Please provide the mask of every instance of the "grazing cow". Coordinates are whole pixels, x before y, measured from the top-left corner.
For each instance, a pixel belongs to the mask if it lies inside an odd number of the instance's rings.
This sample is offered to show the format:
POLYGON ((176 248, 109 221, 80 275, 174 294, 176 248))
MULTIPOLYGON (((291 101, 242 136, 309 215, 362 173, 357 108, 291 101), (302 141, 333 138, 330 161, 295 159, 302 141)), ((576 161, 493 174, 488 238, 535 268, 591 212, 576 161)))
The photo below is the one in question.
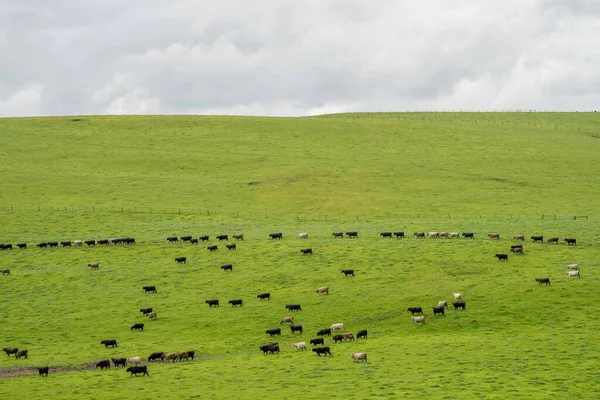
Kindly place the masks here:
POLYGON ((334 335, 332 339, 333 339, 334 343, 341 342, 344 340, 344 335, 340 334, 336 334, 338 335, 334 335))
POLYGON ((144 324, 142 323, 135 323, 135 324, 131 326, 130 330, 142 330, 142 332, 144 328, 144 324))
POLYGON ((435 317, 437 314, 441 314, 445 316, 445 307, 441 307, 437 306, 436 307, 432 307, 434 315, 435 317))
POLYGON ((344 340, 350 341, 350 340, 354 341, 354 337, 353 333, 349 332, 350 333, 345 333, 343 334, 344 340))
POLYGON ((118 347, 117 341, 113 339, 111 340, 102 340, 100 343, 106 346, 104 347, 106 348, 110 346, 113 347, 118 347))
POLYGON ((514 241, 515 240, 519 240, 524 241, 525 239, 525 235, 517 235, 513 236, 514 241))
POLYGON ((150 292, 155 293, 157 293, 156 287, 154 286, 144 286, 143 289, 146 293, 150 292))
POLYGON ((329 290, 329 288, 325 286, 321 287, 319 287, 316 291, 316 293, 321 294, 328 294, 329 290))
POLYGON ((228 237, 228 235, 217 235, 216 238, 217 240, 221 241, 225 240, 229 240, 228 237))
POLYGON ((127 369, 126 372, 130 372, 131 373, 130 376, 131 376, 135 375, 137 378, 137 374, 142 374, 142 376, 146 375, 149 376, 147 366, 135 366, 127 369))
POLYGON ((186 236, 182 236, 180 239, 183 241, 190 241, 192 238, 192 236, 190 235, 186 236))
POLYGON ((490 239, 494 239, 499 240, 500 238, 500 234, 498 233, 490 233, 489 235, 488 233, 488 236, 490 239))
POLYGON ((114 358, 110 359, 113 361, 115 367, 123 366, 123 368, 126 364, 127 359, 125 358, 114 358))
POLYGON ((300 304, 288 304, 284 307, 290 311, 302 311, 301 306, 300 304))
POLYGON ((576 245, 576 239, 574 238, 565 238, 564 240, 566 241, 568 245, 576 245))
POLYGON ((322 329, 318 331, 317 336, 322 336, 326 335, 331 336, 331 328, 325 328, 327 329, 322 329))
POLYGON ((439 307, 448 308, 447 301, 439 301, 437 307, 439 307))
POLYGON ((418 314, 423 314, 422 307, 410 307, 406 310, 412 313, 411 314, 411 315, 418 314))
POLYGON ((462 301, 458 302, 453 302, 453 305, 456 311, 458 308, 462 308, 462 310, 465 310, 466 304, 465 302, 462 301))
POLYGON ((100 370, 106 369, 110 369, 110 360, 102 360, 96 364, 96 368, 100 367, 102 369, 100 370))
POLYGON ((10 269, 2 269, 1 271, 0 269, 0 273, 3 275, 10 275, 10 269))
POLYGON ((144 315, 149 313, 153 311, 153 308, 151 307, 149 308, 144 308, 140 309, 140 312, 144 314, 144 315))
POLYGON ((358 232, 354 231, 349 231, 351 232, 346 232, 346 236, 350 238, 358 238, 358 232))
POLYGON ((199 236, 199 240, 202 241, 209 241, 209 236, 207 235, 201 235, 203 236, 199 236))
POLYGON ((280 326, 281 325, 285 323, 289 323, 293 324, 294 323, 293 318, 293 316, 287 316, 283 318, 282 318, 280 322, 280 326))
POLYGON ((88 266, 89 267, 92 269, 99 269, 99 263, 89 263, 88 266))
POLYGON ((460 293, 453 293, 453 297, 454 296, 456 302, 460 302, 464 299, 462 299, 462 294, 460 293))
POLYGON ((162 352, 153 352, 148 358, 148 360, 149 362, 159 360, 157 359, 162 359, 162 356, 166 353, 162 352))
POLYGON ((86 240, 84 243, 88 246, 95 246, 96 242, 95 240, 86 240))
POLYGON ((558 244, 559 240, 559 238, 557 237, 551 237, 553 238, 549 238, 547 241, 548 244, 553 243, 558 244))
POLYGON ((538 242, 543 243, 543 236, 539 235, 540 236, 531 236, 531 238, 534 242, 538 242))
POLYGON ((344 324, 342 323, 336 323, 332 325, 331 324, 330 330, 332 331, 339 330, 343 330, 344 328, 344 324))
POLYGON ((343 232, 334 232, 333 234, 332 232, 332 236, 335 238, 336 238, 340 237, 343 238, 344 235, 343 232))
POLYGON ((358 339, 363 338, 361 337, 367 338, 367 334, 368 334, 367 330, 362 329, 364 330, 358 330, 356 337, 358 339))
POLYGON ((72 243, 71 241, 61 241, 61 245, 64 247, 71 247, 72 243))
POLYGON ((127 358, 126 363, 130 364, 131 365, 138 365, 140 364, 142 360, 140 357, 136 356, 137 357, 127 358))
POLYGON ((540 285, 544 284, 547 285, 551 285, 550 280, 550 278, 535 278, 535 281, 540 285))
POLYGON ((210 245, 212 246, 208 246, 207 249, 212 252, 214 251, 218 251, 218 246, 216 245, 210 245))
POLYGON ((178 263, 186 263, 186 257, 179 257, 175 258, 175 261, 178 263))
POLYGON ((234 233, 233 238, 237 240, 242 240, 244 239, 244 235, 242 234, 235 234, 234 233))
POLYGON ((230 270, 228 271, 232 271, 232 264, 225 264, 227 265, 222 265, 220 268, 225 271, 230 270))
POLYGON ((506 254, 496 254, 495 257, 497 257, 499 261, 504 261, 508 260, 508 255, 506 254))
POLYGON ((25 243, 19 243, 18 242, 17 247, 21 249, 25 249, 27 248, 27 244, 25 243))
POLYGON ((281 335, 281 329, 279 328, 275 328, 277 329, 270 329, 265 331, 265 333, 270 335, 272 337, 277 335, 281 335))
POLYGON ((290 328, 292 333, 297 332, 303 333, 303 329, 302 325, 291 325, 290 328))
POLYGON ((326 356, 327 354, 332 355, 330 351, 330 347, 326 346, 325 347, 313 348, 312 351, 316 353, 320 358, 321 354, 322 354, 326 356))
POLYGON ((261 300, 261 301, 265 299, 270 300, 270 293, 266 292, 267 293, 262 293, 256 296, 261 300))
POLYGON ((213 300, 207 300, 204 302, 210 306, 208 307, 219 307, 219 300, 215 300, 217 299, 213 300))
POLYGON ((414 236, 419 239, 420 238, 424 238, 425 236, 425 232, 416 232, 415 231, 414 236))
POLYGON ((198 238, 193 238, 190 240, 190 244, 198 244, 199 242, 198 238))
POLYGON ((232 244, 227 244, 226 247, 228 250, 236 250, 237 247, 235 243, 230 243, 232 244))
POLYGON ((233 308, 234 307, 240 306, 241 308, 243 305, 243 300, 239 299, 234 299, 236 300, 232 300, 228 301, 228 304, 231 304, 233 308))
POLYGON ((175 236, 170 236, 172 237, 167 237, 167 241, 170 242, 178 242, 178 238, 175 236))
POLYGON ((359 361, 362 362, 367 362, 367 353, 351 353, 350 355, 352 359, 353 359, 355 363, 359 361))
POLYGON ((310 340, 310 344, 314 346, 315 345, 324 345, 324 340, 321 336, 321 338, 317 338, 313 339, 310 340))
POLYGON ((304 248, 306 249, 301 249, 300 252, 304 255, 309 255, 307 254, 312 255, 313 253, 313 252, 312 248, 304 248))
POLYGON ((423 315, 421 316, 416 316, 418 317, 412 316, 411 315, 411 319, 415 324, 419 324, 419 323, 423 325, 425 324, 425 316, 423 315))
POLYGON ((43 242, 38 244, 37 243, 36 247, 41 248, 45 248, 49 245, 47 243, 43 242))
POLYGON ((157 313, 155 312, 149 312, 151 313, 147 313, 146 316, 150 319, 156 320, 157 318, 157 313))
POLYGON ((308 233, 304 232, 303 233, 299 233, 297 236, 301 239, 308 239, 308 233))
POLYGON ((426 235, 430 238, 438 238, 439 236, 439 232, 428 232, 428 235, 426 235))
POLYGON ((22 349, 24 350, 19 350, 15 353, 15 357, 18 359, 22 357, 27 358, 28 358, 28 350, 26 349, 22 349))
POLYGON ((346 277, 349 275, 353 276, 353 277, 355 276, 354 271, 353 269, 343 269, 342 268, 341 273, 344 273, 346 277))
POLYGON ((567 269, 572 270, 579 270, 579 264, 570 264, 566 266, 567 269))
POLYGON ((384 232, 380 233, 380 236, 383 238, 392 238, 392 232, 384 232))
POLYGON ((282 233, 273 233, 269 234, 270 239, 282 239, 283 236, 282 233))
POLYGON ((45 376, 47 377, 48 376, 49 368, 48 366, 44 367, 38 367, 38 372, 40 377, 45 376))
POLYGON ((567 274, 568 277, 579 277, 580 279, 580 271, 578 270, 574 270, 576 271, 568 271, 567 274))

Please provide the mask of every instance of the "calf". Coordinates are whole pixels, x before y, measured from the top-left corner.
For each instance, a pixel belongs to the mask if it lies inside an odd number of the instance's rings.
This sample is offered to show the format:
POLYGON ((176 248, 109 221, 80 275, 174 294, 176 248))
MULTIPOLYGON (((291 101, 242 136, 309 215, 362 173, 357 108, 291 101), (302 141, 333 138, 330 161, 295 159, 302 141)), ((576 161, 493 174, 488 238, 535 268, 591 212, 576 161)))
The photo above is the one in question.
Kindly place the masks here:
POLYGON ((303 333, 303 329, 302 325, 291 325, 290 328, 292 333, 297 332, 303 333))
POLYGON ((558 244, 559 240, 559 238, 557 237, 551 237, 553 238, 549 238, 547 241, 548 244, 553 243, 558 244))
POLYGON ((207 300, 204 302, 210 306, 208 307, 219 307, 219 300, 218 300, 214 299, 216 300, 207 300))
POLYGON ((106 369, 110 369, 110 360, 102 360, 96 364, 96 368, 100 367, 102 369, 100 370, 106 369))
POLYGON ((18 359, 22 357, 26 358, 27 360, 28 356, 28 350, 26 349, 22 349, 24 350, 19 350, 15 353, 15 357, 18 359))
POLYGON ((543 236, 539 235, 541 236, 531 236, 531 238, 534 242, 538 242, 543 243, 543 236))
POLYGON ((130 330, 142 330, 142 332, 144 328, 144 324, 142 323, 135 323, 135 324, 131 326, 130 330))
POLYGON ((308 255, 308 254, 312 255, 313 251, 312 252, 312 248, 304 248, 306 249, 301 249, 300 252, 304 255, 308 255))
POLYGON ((346 232, 346 236, 350 238, 358 238, 358 232, 354 231, 350 231, 352 232, 346 232))
POLYGON ((353 277, 355 276, 354 271, 353 269, 343 269, 342 268, 341 273, 344 273, 346 277, 349 275, 353 276, 353 277))
POLYGON ((380 233, 380 236, 383 238, 392 238, 392 232, 384 232, 380 233))
POLYGON ((441 307, 437 306, 436 307, 432 307, 434 315, 435 316, 437 316, 437 314, 441 314, 445 316, 444 309, 445 311, 445 307, 441 307))
POLYGON ((125 371, 131 373, 130 376, 136 375, 141 373, 143 377, 145 375, 149 376, 147 366, 132 366, 134 367, 130 367, 125 371))
POLYGON ((270 329, 265 331, 265 333, 270 335, 272 337, 277 335, 281 335, 281 329, 279 328, 275 328, 277 329, 270 329))
POLYGON ((317 338, 313 339, 310 340, 310 344, 314 346, 315 345, 324 345, 324 340, 321 336, 321 338, 317 338))
POLYGON ((423 314, 422 307, 410 307, 406 310, 410 312, 411 312, 412 315, 417 314, 423 314))
POLYGON ((300 304, 289 304, 284 307, 290 311, 302 311, 301 306, 300 304))
POLYGON ((396 238, 404 238, 405 236, 404 232, 395 232, 393 233, 396 238))
POLYGON ((144 286, 143 289, 146 293, 150 293, 149 292, 153 293, 157 293, 156 287, 154 286, 144 286))
POLYGON ((172 237, 167 237, 167 241, 170 242, 178 242, 178 238, 175 236, 170 236, 172 237))
POLYGON ((341 342, 344 340, 344 335, 340 334, 336 334, 338 335, 334 335, 333 338, 334 343, 341 342))
POLYGON ((454 309, 457 310, 460 308, 462 308, 462 310, 465 310, 466 304, 467 303, 460 301, 462 302, 453 302, 454 309))
POLYGON ((225 271, 230 270, 228 271, 232 271, 232 264, 225 264, 227 265, 222 265, 220 268, 225 271))
POLYGON ((351 353, 350 355, 353 360, 355 360, 352 362, 356 362, 360 361, 363 362, 367 362, 367 353, 351 353))
POLYGON ((508 260, 508 255, 506 254, 496 254, 495 257, 497 257, 499 261, 504 261, 508 260))
POLYGON ((161 357, 166 353, 162 352, 153 352, 148 358, 148 362, 155 361, 163 358, 161 357))
POLYGON ((491 233, 487 236, 491 239, 494 239, 499 240, 500 238, 500 234, 498 233, 491 233))
POLYGON ((270 300, 270 293, 266 292, 268 293, 262 293, 256 296, 261 300, 261 301, 265 299, 270 300))
POLYGON ((49 368, 48 366, 44 367, 39 367, 38 370, 39 376, 48 376, 49 368))
POLYGON ((106 346, 104 347, 106 348, 110 346, 113 347, 118 347, 117 341, 113 339, 111 340, 102 340, 100 343, 106 346))
POLYGON ((175 261, 178 263, 186 263, 186 257, 179 257, 175 258, 175 261))
POLYGON ((549 278, 535 278, 535 281, 540 285, 544 284, 547 285, 551 285, 550 280, 549 278))
POLYGON ((321 294, 328 294, 329 290, 329 288, 325 286, 323 287, 319 287, 316 291, 316 293, 321 294))
POLYGON ((321 354, 322 354, 326 356, 327 354, 332 355, 330 351, 330 347, 326 346, 325 347, 313 348, 312 351, 316 353, 320 358, 321 354))
POLYGON ((326 335, 331 336, 331 328, 325 328, 327 329, 322 329, 318 331, 317 336, 322 336, 326 335))
POLYGON ((343 232, 336 232, 332 233, 332 235, 334 238, 338 238, 339 237, 343 238, 343 232))
POLYGON ((126 358, 114 358, 110 359, 113 361, 115 367, 123 366, 123 368, 126 364, 127 360, 126 358))
POLYGON ((237 240, 242 240, 244 239, 244 235, 242 234, 235 234, 234 233, 233 238, 237 240))
POLYGON ((235 243, 230 243, 232 244, 227 244, 226 247, 228 250, 236 250, 237 247, 235 243))
POLYGON ((363 338, 361 337, 367 338, 367 330, 362 329, 364 330, 358 330, 356 337, 358 339, 363 338))
POLYGON ((228 235, 218 235, 217 234, 216 239, 220 241, 227 240, 228 240, 228 235))
POLYGON ((207 249, 212 252, 214 251, 218 251, 218 246, 216 245, 210 245, 212 246, 208 246, 207 249))
POLYGON ((576 239, 574 238, 565 238, 564 241, 567 242, 568 245, 576 245, 576 239))
POLYGON ((269 234, 270 239, 282 239, 283 236, 282 233, 273 233, 269 234))
POLYGON ((227 303, 232 305, 232 307, 241 306, 239 307, 243 306, 243 300, 239 299, 235 299, 237 300, 231 300, 227 303))

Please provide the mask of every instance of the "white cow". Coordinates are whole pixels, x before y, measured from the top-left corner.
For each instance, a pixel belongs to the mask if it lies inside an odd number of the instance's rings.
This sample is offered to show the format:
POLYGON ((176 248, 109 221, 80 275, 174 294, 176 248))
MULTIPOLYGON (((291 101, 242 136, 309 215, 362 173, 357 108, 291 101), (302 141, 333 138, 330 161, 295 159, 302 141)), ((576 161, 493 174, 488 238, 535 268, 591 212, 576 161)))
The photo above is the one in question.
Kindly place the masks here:
POLYGON ((449 238, 460 238, 460 236, 459 232, 450 232, 448 235, 449 238))
POLYGON ((292 346, 298 350, 306 350, 306 342, 299 342, 297 343, 293 343, 293 345, 292 346))
POLYGON ((416 324, 420 323, 420 324, 424 325, 425 321, 425 316, 411 316, 411 320, 416 324))
POLYGON ((462 302, 462 294, 460 293, 453 293, 454 297, 456 302, 462 302))
POLYGON ((575 276, 580 278, 580 271, 578 270, 574 271, 568 271, 567 274, 569 277, 575 277, 575 276))
POLYGON ((566 266, 567 269, 572 270, 579 270, 579 264, 570 264, 566 266))
POLYGON ((351 356, 351 357, 354 361, 355 362, 361 361, 362 362, 367 362, 367 353, 353 353, 349 355, 351 356))
POLYGON ((308 239, 308 233, 304 232, 302 233, 298 233, 297 237, 298 236, 301 239, 308 239))
POLYGON ((429 232, 428 235, 428 237, 433 238, 431 237, 436 237, 436 239, 439 235, 439 232, 429 232))
POLYGON ((438 302, 438 303, 437 307, 441 307, 448 308, 448 306, 447 301, 442 301, 438 302))
POLYGON ((331 325, 330 329, 331 331, 340 330, 344 330, 344 324, 342 323, 336 323, 332 325, 331 325))
POLYGON ((126 364, 129 363, 131 365, 139 365, 141 362, 141 358, 139 357, 134 357, 130 358, 127 358, 126 363, 126 364))

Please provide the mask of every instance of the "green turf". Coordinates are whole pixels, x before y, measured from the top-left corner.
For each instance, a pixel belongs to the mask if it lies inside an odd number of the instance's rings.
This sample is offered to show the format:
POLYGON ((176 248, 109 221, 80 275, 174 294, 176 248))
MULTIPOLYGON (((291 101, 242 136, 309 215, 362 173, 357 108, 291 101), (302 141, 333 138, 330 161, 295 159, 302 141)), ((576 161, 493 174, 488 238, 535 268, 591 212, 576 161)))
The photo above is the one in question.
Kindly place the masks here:
POLYGON ((0 149, 0 243, 28 242, 28 250, 0 251, 0 268, 11 268, 11 276, 0 276, 0 345, 29 349, 29 360, 0 357, 0 398, 122 399, 125 395, 146 398, 371 398, 599 398, 600 390, 597 372, 599 345, 595 313, 598 301, 598 163, 597 114, 430 114, 414 113, 337 115, 308 118, 169 117, 108 117, 0 119, 3 145, 0 149), (130 378, 122 369, 90 370, 88 365, 109 357, 148 356, 152 351, 172 351, 197 350, 197 361, 149 366, 151 377, 130 378), (292 342, 314 339, 316 331, 339 321, 350 331, 369 329, 369 339, 331 345, 333 358, 293 350, 292 342), (210 234, 212 245, 218 233, 245 233, 236 252, 207 252, 206 245, 167 244, 166 236, 210 234), (133 236, 139 241, 135 246, 35 249, 35 243, 50 240, 103 238, 133 236), (279 326, 279 319, 292 313, 305 330, 300 336, 283 327, 280 355, 262 355, 257 346, 272 341, 263 331, 279 326), (525 243, 525 254, 499 263, 493 255, 508 252, 515 234, 560 236, 560 245, 525 243), (432 317, 431 307, 441 300, 451 300, 453 291, 464 293, 467 311, 448 310, 446 317, 432 317), (475 240, 415 239, 412 232, 419 231, 475 231, 475 240), (413 325, 406 307, 423 306, 428 317, 425 327, 413 325), (44 365, 62 368, 43 380, 30 368, 44 365), (580 262, 582 279, 567 278, 565 264, 580 262), (380 239, 380 231, 405 230, 407 239, 380 239), (332 239, 332 231, 359 231, 359 239, 332 239), (348 353, 367 351, 369 363, 353 364, 348 353), (155 322, 143 318, 138 309, 153 306, 159 315, 155 322), (120 348, 105 349, 100 340, 117 338, 120 348), (304 311, 291 313, 283 305, 300 302, 304 311), (244 299, 244 308, 227 307, 228 299, 244 299), (553 285, 540 287, 533 279, 549 276, 553 285), (144 333, 128 329, 135 321, 147 324, 144 333), (143 285, 157 285, 158 294, 143 294, 143 285), (344 278, 341 268, 355 268, 356 278, 344 278), (284 232, 283 241, 268 240, 269 232, 284 232), (258 301, 256 294, 267 291, 272 293, 271 301, 258 301), (208 308, 205 299, 219 298, 220 308, 208 308), (330 286, 329 296, 315 294, 316 287, 330 286), (565 245, 564 237, 577 237, 577 247, 565 245), (500 232, 502 239, 496 242, 485 237, 491 232, 500 232), (302 247, 313 247, 315 255, 301 256, 302 247), (101 262, 98 272, 85 267, 89 262, 101 262), (306 242, 294 236, 305 230, 311 236, 306 242), (233 272, 223 272, 218 266, 232 262, 233 272), (173 262, 177 256, 189 257, 185 266, 173 262))

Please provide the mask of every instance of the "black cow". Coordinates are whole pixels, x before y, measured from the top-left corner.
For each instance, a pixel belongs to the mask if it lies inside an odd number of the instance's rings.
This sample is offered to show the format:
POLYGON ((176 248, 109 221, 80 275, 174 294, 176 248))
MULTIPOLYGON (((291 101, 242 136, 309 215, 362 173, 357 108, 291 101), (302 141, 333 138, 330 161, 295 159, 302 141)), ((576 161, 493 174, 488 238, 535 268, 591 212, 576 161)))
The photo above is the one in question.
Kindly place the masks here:
POLYGON ((209 236, 207 235, 202 235, 204 236, 200 236, 199 239, 201 241, 209 241, 209 236))
POLYGON ((270 354, 279 353, 280 349, 279 348, 279 344, 277 343, 271 343, 259 347, 260 350, 263 351, 264 354, 270 354))
POLYGON ((273 233, 269 234, 270 239, 282 239, 283 235, 282 233, 273 233))
POLYGON ((322 338, 318 338, 312 339, 310 340, 310 344, 314 346, 315 345, 324 345, 324 338, 320 337, 322 338))
POLYGON ((0 250, 10 250, 8 249, 12 250, 13 248, 12 244, 0 244, 0 250))
POLYGON ((27 248, 27 244, 25 243, 21 243, 17 244, 17 247, 21 249, 25 249, 27 248))
POLYGON ((233 308, 239 305, 240 307, 243 306, 243 300, 239 299, 235 299, 237 300, 232 300, 228 301, 228 304, 231 304, 233 308))
POLYGON ((135 366, 127 368, 126 372, 130 372, 132 374, 129 376, 133 376, 133 375, 137 376, 137 374, 141 373, 143 377, 145 375, 149 376, 147 368, 147 366, 135 366))
POLYGON ((236 250, 237 247, 235 243, 230 243, 232 244, 227 244, 226 247, 228 250, 236 250))
POLYGON ((21 349, 23 350, 19 350, 15 353, 15 357, 18 359, 22 357, 26 358, 27 360, 28 356, 28 350, 26 349, 21 349))
POLYGON ((96 364, 96 368, 100 367, 101 369, 102 370, 106 368, 110 369, 110 360, 102 360, 96 364))
POLYGON ((105 345, 105 348, 110 347, 108 346, 114 347, 118 347, 117 341, 113 339, 109 340, 104 340, 100 342, 101 344, 105 345))
POLYGON ((333 336, 333 339, 334 343, 341 342, 344 340, 344 335, 340 334, 337 334, 333 336))
POLYGON ((72 243, 71 241, 61 241, 61 245, 64 247, 71 247, 72 243))
POLYGON ((496 254, 495 257, 497 257, 499 261, 504 261, 508 260, 508 255, 506 254, 496 254))
POLYGON ((565 238, 565 243, 566 241, 568 245, 576 245, 576 239, 574 238, 565 238))
POLYGON ((219 300, 206 300, 205 303, 209 305, 209 307, 219 307, 219 300))
POLYGON ((317 336, 322 336, 327 335, 331 336, 331 329, 329 328, 325 328, 327 329, 322 329, 318 331, 317 336))
POLYGON ((270 335, 271 336, 281 335, 281 329, 279 328, 275 328, 277 329, 270 329, 265 331, 265 333, 270 335))
POLYGON ((355 276, 354 274, 354 270, 352 269, 345 269, 341 270, 341 273, 344 273, 346 277, 347 276, 350 275, 354 277, 355 276))
POLYGON ((198 238, 193 238, 190 240, 190 244, 198 244, 199 242, 198 238))
POLYGON ((301 249, 300 252, 305 255, 309 254, 313 255, 311 254, 313 253, 312 248, 307 248, 305 249, 301 249))
POLYGON ((99 245, 107 245, 109 244, 109 240, 107 239, 100 239, 102 240, 98 240, 97 243, 99 245))
POLYGON ((551 285, 550 280, 550 278, 536 278, 535 281, 540 285, 544 284, 547 285, 551 285))
POLYGON ((289 304, 284 307, 290 311, 302 311, 301 306, 300 304, 289 304))
POLYGON ((144 286, 143 289, 146 293, 150 292, 155 293, 157 293, 156 287, 154 286, 144 286))
POLYGON ((48 242, 48 246, 51 248, 58 247, 59 243, 58 245, 58 242, 54 241, 56 242, 48 242))
POLYGON ((217 235, 216 238, 217 239, 220 241, 224 240, 228 240, 228 235, 217 235))
POLYGON ((142 330, 142 332, 144 328, 144 324, 142 323, 136 323, 129 329, 132 330, 142 330))
POLYGON ((453 302, 453 305, 455 309, 456 310, 460 308, 462 308, 462 310, 465 310, 466 308, 466 303, 464 302, 453 302))
POLYGON ((368 334, 367 330, 362 329, 364 330, 358 330, 356 337, 357 339, 362 338, 362 337, 367 338, 367 334, 368 334))
POLYGON ((343 234, 344 236, 343 232, 335 232, 331 234, 334 238, 338 238, 339 237, 343 238, 343 234))
POLYGON ((179 257, 175 258, 175 261, 179 263, 186 263, 186 257, 179 257))
POLYGON ((86 240, 84 243, 89 246, 95 246, 96 242, 95 240, 86 240))
POLYGON ((354 231, 350 232, 346 232, 346 236, 350 238, 358 238, 358 232, 354 231))
POLYGON ((298 332, 302 333, 303 331, 302 325, 291 325, 290 328, 292 333, 297 332, 298 332))
POLYGON ((392 236, 392 232, 384 232, 380 233, 380 235, 382 238, 391 238, 392 236))
POLYGON ((45 242, 43 242, 38 244, 37 243, 36 247, 41 248, 45 248, 49 245, 45 242))
POLYGON ((190 235, 186 236, 184 236, 180 237, 180 240, 185 241, 190 241, 192 238, 192 236, 190 235))
POLYGON ((396 238, 404 238, 405 236, 404 232, 395 232, 393 233, 396 238))
POLYGON ((463 238, 467 238, 474 239, 474 233, 472 232, 463 232, 462 234, 463 238))
POLYGON ((543 236, 531 236, 531 238, 534 242, 538 242, 543 243, 543 236))
POLYGON ((270 300, 270 293, 266 292, 268 293, 262 293, 256 296, 261 300, 265 300, 264 299, 270 300))
POLYGON ((232 271, 232 264, 225 264, 227 265, 222 265, 220 268, 225 271, 230 270, 228 271, 232 271))
POLYGON ((444 313, 445 307, 443 306, 435 306, 437 307, 432 307, 434 314, 435 317, 437 314, 441 314, 445 316, 445 311, 444 313))
POLYGON ((7 355, 9 358, 11 354, 15 354, 17 353, 19 349, 17 348, 3 348, 2 351, 4 351, 7 355))
POLYGON ((140 309, 140 312, 144 314, 144 315, 149 313, 153 311, 153 308, 151 307, 149 308, 144 308, 140 309))
POLYGON ((406 310, 409 311, 410 311, 412 315, 417 314, 423 314, 422 307, 410 307, 406 310))
POLYGON ((187 355, 189 359, 190 358, 193 362, 194 359, 195 353, 195 351, 187 351, 187 355))
POLYGON ((167 241, 170 242, 178 242, 178 238, 175 236, 170 236, 172 237, 167 237, 167 241))
POLYGON ((126 364, 127 360, 126 358, 114 358, 110 359, 113 361, 115 367, 123 366, 123 368, 126 364))
POLYGON ((332 355, 330 351, 330 347, 326 346, 325 347, 313 348, 312 351, 316 353, 320 358, 321 354, 324 354, 326 356, 327 354, 332 355))
POLYGON ((218 251, 218 246, 216 245, 210 245, 212 246, 208 246, 207 249, 212 252, 214 251, 218 251))
POLYGON ((47 367, 40 367, 38 368, 39 376, 48 376, 49 368, 49 367, 45 366, 47 367))
POLYGON ((161 359, 164 354, 164 352, 154 352, 148 357, 148 361, 155 361, 161 359))

